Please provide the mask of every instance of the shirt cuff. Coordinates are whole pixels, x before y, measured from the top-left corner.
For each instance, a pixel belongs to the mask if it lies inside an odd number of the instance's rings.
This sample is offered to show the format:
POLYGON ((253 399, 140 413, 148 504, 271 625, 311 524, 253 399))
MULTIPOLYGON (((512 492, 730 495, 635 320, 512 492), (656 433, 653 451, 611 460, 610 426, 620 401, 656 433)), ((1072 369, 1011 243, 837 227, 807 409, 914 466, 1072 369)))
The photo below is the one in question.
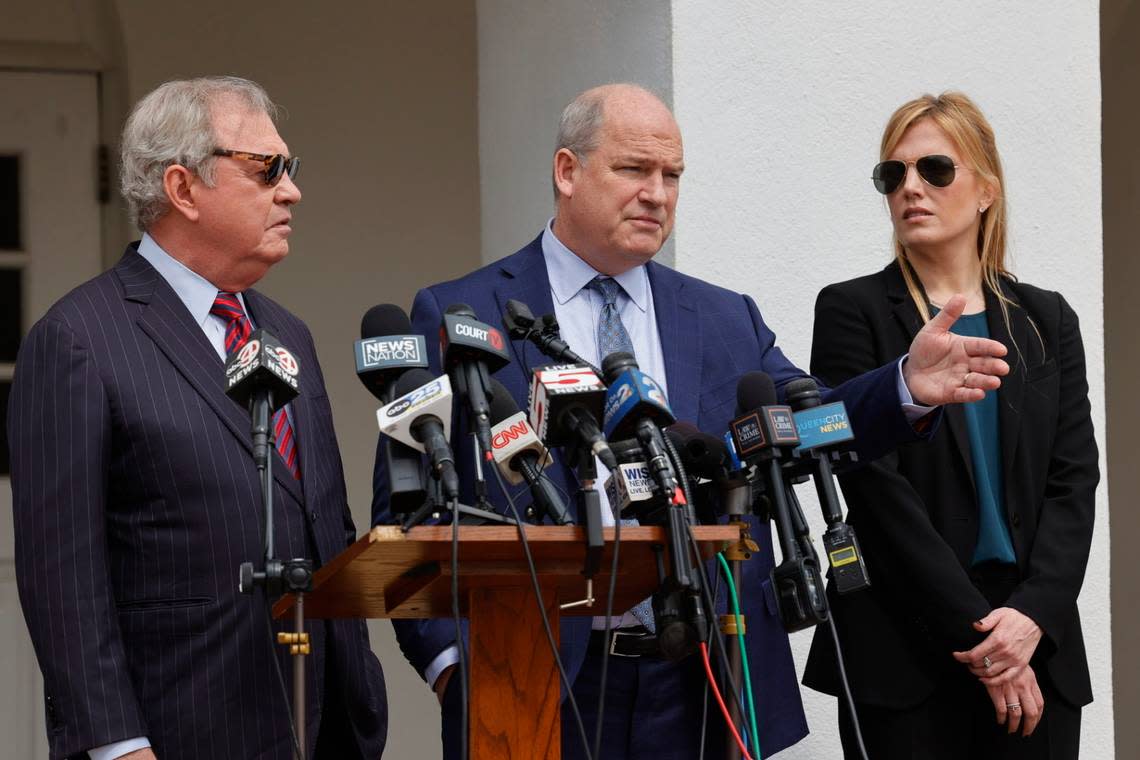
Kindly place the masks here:
POLYGON ((457 645, 451 645, 443 650, 427 667, 424 672, 425 680, 434 691, 436 682, 444 670, 453 665, 457 664, 459 660, 457 645))
POLYGON ((151 747, 149 740, 145 737, 138 737, 103 745, 88 750, 89 760, 114 760, 133 751, 151 747))
POLYGON ((902 368, 909 355, 908 353, 900 359, 897 365, 897 387, 903 413, 906 419, 912 426, 928 414, 936 409, 936 406, 927 406, 915 403, 912 395, 905 383, 902 368))

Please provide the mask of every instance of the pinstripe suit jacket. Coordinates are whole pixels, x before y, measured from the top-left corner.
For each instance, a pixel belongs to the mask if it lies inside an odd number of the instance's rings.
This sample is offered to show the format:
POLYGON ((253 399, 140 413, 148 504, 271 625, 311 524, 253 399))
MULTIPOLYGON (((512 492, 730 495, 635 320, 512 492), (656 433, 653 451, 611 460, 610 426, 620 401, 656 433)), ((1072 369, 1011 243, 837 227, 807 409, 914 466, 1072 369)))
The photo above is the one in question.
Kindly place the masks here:
MULTIPOLYGON (((289 756, 288 708, 273 668, 273 652, 287 669, 287 656, 272 642, 269 618, 262 598, 237 592, 238 565, 263 556, 260 480, 251 458, 250 415, 223 392, 223 363, 172 288, 131 246, 116 267, 65 295, 31 330, 19 353, 9 415, 16 544, 16 571, 21 603, 44 677, 48 731, 52 758, 134 736, 148 736, 159 758, 284 758, 289 756)), ((276 555, 328 561, 354 538, 329 404, 309 331, 296 317, 256 291, 245 292, 246 303, 256 323, 272 332, 297 355, 302 372, 300 394, 292 403, 303 480, 294 480, 274 452, 276 555)), ((310 687, 308 735, 315 742, 328 672, 335 672, 362 755, 379 757, 386 737, 387 714, 382 673, 360 620, 310 624, 314 654, 306 659, 310 687)))

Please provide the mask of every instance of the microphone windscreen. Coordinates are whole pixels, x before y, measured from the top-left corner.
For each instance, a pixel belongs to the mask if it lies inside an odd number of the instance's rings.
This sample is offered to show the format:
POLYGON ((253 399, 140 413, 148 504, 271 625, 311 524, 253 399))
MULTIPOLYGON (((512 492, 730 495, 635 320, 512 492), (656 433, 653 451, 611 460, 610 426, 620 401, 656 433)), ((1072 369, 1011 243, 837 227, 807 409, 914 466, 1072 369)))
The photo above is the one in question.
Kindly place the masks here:
POLYGON ((435 377, 429 370, 421 368, 412 368, 405 372, 397 379, 394 392, 394 398, 399 398, 424 385, 433 381, 435 377))
POLYGON ((500 381, 491 377, 491 391, 492 395, 489 413, 491 425, 495 425, 520 411, 518 404, 500 381))
POLYGON ((413 333, 409 318, 402 308, 394 304, 380 304, 369 309, 361 319, 361 339, 366 340, 370 338, 397 335, 404 335, 413 333))
POLYGON ((820 395, 818 386, 814 379, 809 377, 804 377, 790 381, 785 387, 785 398, 789 406, 796 410, 820 406, 820 395))
POLYGON ((467 304, 461 303, 457 303, 451 305, 446 308, 445 313, 450 315, 468 317, 473 319, 477 319, 477 316, 473 308, 467 304))
POLYGON ((687 422, 679 422, 672 425, 665 430, 666 435, 674 441, 690 474, 711 479, 724 467, 728 459, 728 450, 722 440, 704 432, 687 422))
POLYGON ((761 371, 751 371, 742 376, 738 382, 737 391, 737 412, 740 414, 754 410, 762 406, 774 405, 778 403, 774 383, 769 375, 761 371))
POLYGON ((615 352, 604 357, 602 364, 603 377, 607 385, 612 384, 622 373, 628 369, 638 369, 639 367, 634 356, 627 352, 615 352))

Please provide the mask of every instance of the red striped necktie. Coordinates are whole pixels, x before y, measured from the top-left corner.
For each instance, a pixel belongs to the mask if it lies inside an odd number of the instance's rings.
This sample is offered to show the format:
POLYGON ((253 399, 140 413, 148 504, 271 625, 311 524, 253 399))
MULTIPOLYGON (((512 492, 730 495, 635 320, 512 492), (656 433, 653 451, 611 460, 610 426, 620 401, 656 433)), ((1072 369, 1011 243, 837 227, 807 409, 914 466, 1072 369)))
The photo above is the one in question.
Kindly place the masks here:
MULTIPOLYGON (((243 309, 237 296, 233 293, 219 291, 209 313, 226 320, 225 349, 227 356, 245 344, 252 332, 252 326, 243 309)), ((299 457, 294 432, 284 406, 274 414, 274 426, 276 449, 295 478, 300 480, 299 457)))

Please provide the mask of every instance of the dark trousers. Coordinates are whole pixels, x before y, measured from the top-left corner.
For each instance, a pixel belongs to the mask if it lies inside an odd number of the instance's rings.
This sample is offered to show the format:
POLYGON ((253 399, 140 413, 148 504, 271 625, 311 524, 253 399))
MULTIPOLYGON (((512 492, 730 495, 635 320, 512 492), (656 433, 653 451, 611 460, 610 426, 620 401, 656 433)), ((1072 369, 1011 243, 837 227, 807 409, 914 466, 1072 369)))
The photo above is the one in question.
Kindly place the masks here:
MULTIPOLYGON (((1030 738, 1008 733, 1006 725, 997 725, 995 711, 984 685, 947 654, 939 684, 929 698, 913 708, 898 710, 862 704, 856 706, 868 757, 874 760, 1074 760, 1079 756, 1080 708, 1067 703, 1055 689, 1042 662, 1031 661, 1045 704, 1041 721, 1030 738)), ((975 585, 995 608, 1000 607, 1018 582, 1016 567, 987 564, 973 569, 971 575, 975 585)), ((844 699, 839 699, 840 734, 846 760, 860 759, 850 714, 844 699)))
MULTIPOLYGON (((610 655, 608 666, 600 758, 607 760, 694 760, 701 756, 703 699, 706 679, 699 655, 692 655, 678 664, 651 657, 627 658, 610 655)), ((601 655, 589 653, 573 685, 573 691, 592 751, 598 717, 597 707, 601 684, 601 655)), ((561 713, 562 735, 562 757, 566 760, 585 759, 581 734, 568 700, 564 700, 561 713)), ((723 755, 724 721, 709 695, 710 707, 704 720, 705 758, 720 759, 723 755)))
POLYGON ((362 757, 343 697, 343 685, 334 662, 332 647, 333 638, 330 630, 327 638, 329 649, 326 655, 323 682, 321 713, 313 756, 314 760, 354 760, 362 757))

